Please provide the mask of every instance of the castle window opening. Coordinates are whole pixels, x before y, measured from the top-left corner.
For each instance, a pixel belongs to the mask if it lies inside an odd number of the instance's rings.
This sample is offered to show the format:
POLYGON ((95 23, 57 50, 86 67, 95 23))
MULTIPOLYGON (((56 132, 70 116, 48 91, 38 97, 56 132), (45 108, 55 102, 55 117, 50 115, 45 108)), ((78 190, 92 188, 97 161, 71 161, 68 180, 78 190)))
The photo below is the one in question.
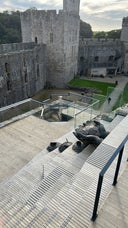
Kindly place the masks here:
POLYGON ((40 74, 39 68, 39 64, 37 64, 37 78, 39 78, 40 74))
POLYGON ((108 61, 113 61, 114 60, 114 56, 112 54, 110 57, 109 55, 108 61))
POLYGON ((24 80, 26 84, 28 81, 27 73, 27 69, 25 69, 24 76, 24 80))
POLYGON ((11 82, 8 78, 7 83, 7 90, 10 91, 11 89, 11 82))
POLYGON ((53 43, 53 33, 50 33, 50 43, 53 43))
POLYGON ((23 59, 23 65, 25 68, 26 65, 25 56, 23 59))
POLYGON ((5 63, 5 69, 6 73, 9 73, 10 71, 10 67, 8 63, 5 63))
POLYGON ((80 62, 83 62, 85 59, 82 55, 80 58, 80 62))
POLYGON ((98 62, 99 60, 99 56, 95 56, 95 62, 98 62))
POLYGON ((35 37, 35 38, 35 42, 37 45, 38 41, 37 37, 35 37))

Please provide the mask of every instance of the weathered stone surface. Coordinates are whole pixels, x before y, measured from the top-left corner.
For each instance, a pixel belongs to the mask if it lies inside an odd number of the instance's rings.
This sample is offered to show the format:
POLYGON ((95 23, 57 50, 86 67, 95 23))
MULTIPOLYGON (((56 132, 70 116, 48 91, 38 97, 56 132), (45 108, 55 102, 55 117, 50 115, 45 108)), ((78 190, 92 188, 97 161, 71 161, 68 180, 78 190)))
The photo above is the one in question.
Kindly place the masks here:
POLYGON ((116 72, 116 68, 119 72, 122 72, 123 71, 122 67, 123 61, 123 46, 122 42, 118 39, 117 40, 109 39, 83 39, 85 40, 80 40, 79 50, 78 61, 78 73, 81 75, 91 75, 91 69, 94 68, 107 68, 107 74, 111 74, 115 75, 117 71, 116 72), (115 70, 112 72, 113 68, 115 70))
POLYGON ((0 107, 7 105, 32 96, 47 85, 49 87, 57 87, 61 88, 66 86, 66 83, 70 81, 78 73, 81 75, 86 75, 90 74, 92 68, 99 68, 106 67, 107 71, 113 72, 113 76, 118 72, 128 75, 128 16, 123 19, 121 36, 121 40, 103 39, 87 39, 81 40, 79 45, 79 25, 80 21, 79 12, 79 8, 80 0, 63 0, 63 10, 60 10, 57 14, 56 10, 28 10, 22 13, 21 14, 21 19, 22 39, 24 43, 4 44, 0 45, 0 107))
POLYGON ((0 81, 0 107, 8 105, 27 98, 32 96, 44 87, 46 82, 46 46, 33 43, 29 43, 25 44, 24 43, 20 44, 14 44, 0 45, 0 74, 1 72, 0 81))
POLYGON ((79 8, 80 0, 73 0, 75 1, 67 0, 62 1, 64 5, 62 10, 60 10, 58 14, 55 10, 47 10, 49 11, 41 10, 40 11, 36 10, 32 11, 28 10, 25 12, 21 13, 21 22, 23 42, 32 42, 43 43, 47 45, 47 82, 49 86, 56 87, 64 87, 68 81, 72 79, 77 72, 77 58, 78 54, 79 36, 79 25, 80 21, 79 12, 79 8))

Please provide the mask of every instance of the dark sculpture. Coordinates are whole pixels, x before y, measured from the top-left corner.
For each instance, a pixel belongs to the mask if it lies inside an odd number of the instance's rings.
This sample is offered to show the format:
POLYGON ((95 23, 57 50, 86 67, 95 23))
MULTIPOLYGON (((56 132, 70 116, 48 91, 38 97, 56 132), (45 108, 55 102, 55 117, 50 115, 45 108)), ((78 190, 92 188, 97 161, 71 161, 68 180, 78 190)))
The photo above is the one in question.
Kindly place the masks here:
POLYGON ((72 147, 72 148, 75 152, 80 153, 85 147, 84 143, 80 141, 77 141, 72 147))
POLYGON ((50 142, 49 146, 47 148, 48 151, 50 152, 54 150, 61 145, 59 144, 61 143, 55 142, 50 142))
POLYGON ((72 143, 73 142, 69 142, 66 138, 66 142, 62 143, 59 147, 59 152, 61 153, 62 152, 69 147, 72 143))
POLYGON ((62 144, 58 142, 50 142, 49 146, 47 148, 48 151, 50 152, 56 149, 57 147, 60 153, 61 153, 66 149, 73 143, 71 142, 70 142, 66 139, 67 140, 63 143, 62 144))
POLYGON ((80 126, 78 126, 80 127, 74 130, 76 131, 72 133, 76 136, 77 140, 78 138, 84 145, 85 146, 86 146, 90 144, 92 144, 98 146, 102 141, 109 133, 110 132, 106 131, 104 125, 99 122, 100 121, 94 120, 90 120, 92 121, 85 121, 87 122, 82 124, 84 125, 80 126))

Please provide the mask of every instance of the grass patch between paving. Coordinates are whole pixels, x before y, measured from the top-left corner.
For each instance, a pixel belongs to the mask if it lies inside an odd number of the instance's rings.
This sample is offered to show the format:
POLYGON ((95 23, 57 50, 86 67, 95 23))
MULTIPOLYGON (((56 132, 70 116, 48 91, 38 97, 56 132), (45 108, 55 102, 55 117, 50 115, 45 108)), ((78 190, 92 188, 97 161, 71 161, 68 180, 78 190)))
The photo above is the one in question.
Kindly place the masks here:
POLYGON ((74 78, 76 79, 72 79, 68 84, 70 86, 72 86, 80 88, 94 88, 98 91, 96 93, 103 95, 106 95, 109 87, 113 87, 114 88, 116 86, 115 83, 110 83, 95 81, 80 79, 74 78))

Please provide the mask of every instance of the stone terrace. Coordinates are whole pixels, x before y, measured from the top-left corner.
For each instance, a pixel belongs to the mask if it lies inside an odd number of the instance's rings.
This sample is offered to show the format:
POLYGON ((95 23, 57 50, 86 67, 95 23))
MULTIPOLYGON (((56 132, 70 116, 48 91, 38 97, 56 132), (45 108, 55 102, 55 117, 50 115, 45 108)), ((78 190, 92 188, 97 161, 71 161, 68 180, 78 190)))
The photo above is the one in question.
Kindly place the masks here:
MULTIPOLYGON (((104 221, 105 217, 104 213, 106 204, 105 201, 112 189, 114 190, 120 188, 117 183, 117 188, 112 188, 113 171, 115 166, 115 160, 105 178, 100 203, 99 216, 94 224, 90 220, 92 213, 94 200, 97 182, 97 178, 99 173, 99 168, 96 167, 87 162, 95 148, 93 146, 89 146, 83 150, 79 155, 73 151, 71 146, 62 153, 59 153, 57 149, 50 153, 45 149, 51 139, 54 140, 56 139, 54 132, 58 131, 59 138, 57 141, 61 143, 67 139, 73 143, 77 140, 72 133, 71 126, 66 128, 64 126, 53 128, 53 135, 47 135, 48 125, 46 126, 44 121, 38 119, 35 117, 31 116, 1 129, 1 135, 2 154, 4 155, 4 148, 5 143, 9 152, 9 145, 13 145, 11 143, 12 136, 16 139, 10 152, 13 156, 13 151, 15 151, 15 155, 18 150, 26 151, 24 156, 29 156, 27 162, 35 155, 30 152, 38 153, 31 161, 18 172, 15 170, 16 174, 8 179, 4 179, 0 186, 0 196, 1 224, 3 223, 5 227, 56 227, 83 227, 83 228, 91 226, 104 227, 104 225, 109 228, 114 226, 109 218, 111 217, 111 212, 106 215, 107 222, 104 221), (7 133, 6 141, 4 139, 7 133), (29 125, 25 125, 28 121, 29 125), (41 133, 45 130, 45 134, 41 133)), ((124 188, 122 189, 123 193, 123 207, 121 211, 125 218, 125 220, 121 227, 125 228, 125 225, 128 225, 128 221, 126 217, 126 212, 127 206, 125 203, 125 199, 127 199, 127 186, 125 186, 124 181, 122 181, 124 188)), ((126 179, 128 150, 126 144, 121 168, 119 184, 120 184, 123 174, 126 179)), ((121 121, 125 122, 123 117, 118 116, 107 128, 112 130, 121 121)), ((119 202, 115 199, 113 191, 110 196, 111 198, 113 194, 113 202, 110 206, 107 204, 107 208, 118 213, 116 203, 119 202)), ((6 157, 6 162, 5 167, 10 161, 11 165, 13 162, 6 157)), ((15 166, 17 159, 13 157, 14 164, 13 167, 15 166)), ((108 197, 106 202, 110 201, 108 197)), ((21 152, 19 155, 23 156, 21 152)))

